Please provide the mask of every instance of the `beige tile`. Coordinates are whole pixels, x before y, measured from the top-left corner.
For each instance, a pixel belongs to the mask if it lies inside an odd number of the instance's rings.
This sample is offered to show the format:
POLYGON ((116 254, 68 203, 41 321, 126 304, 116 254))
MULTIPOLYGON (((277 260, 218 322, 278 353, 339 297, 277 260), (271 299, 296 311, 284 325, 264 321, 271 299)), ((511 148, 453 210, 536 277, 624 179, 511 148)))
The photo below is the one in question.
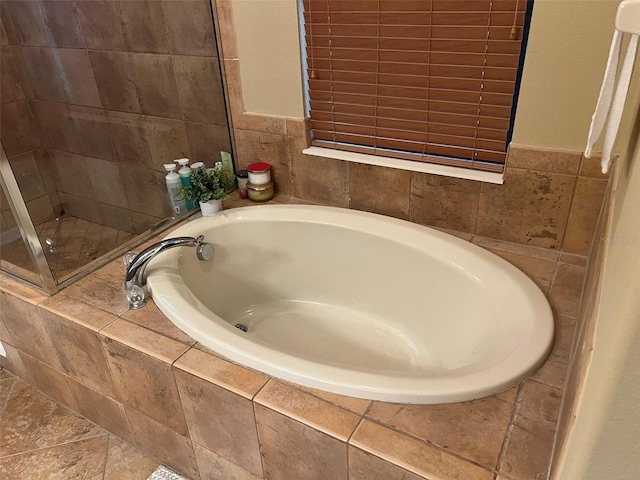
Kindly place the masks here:
MULTIPOLYGON (((231 112, 231 126, 235 129, 243 128, 245 112, 239 61, 237 58, 234 59, 224 58, 224 70, 226 92, 231 112)), ((282 126, 285 135, 286 133, 286 119, 282 126)))
POLYGON ((163 205, 163 198, 168 204, 168 196, 164 179, 164 175, 160 172, 148 168, 131 165, 120 164, 119 167, 129 208, 133 211, 156 217, 164 218, 170 215, 165 215, 166 211, 163 205))
POLYGON ((19 381, 4 369, 0 371, 0 418, 1 418, 6 402, 10 395, 13 385, 19 381))
POLYGON ((69 385, 76 401, 76 410, 85 417, 108 431, 129 442, 133 440, 124 412, 122 405, 110 398, 90 388, 83 384, 72 379, 69 379, 69 385))
POLYGON ((301 154, 304 147, 304 140, 289 138, 290 151, 292 162, 292 170, 293 196, 299 198, 333 206, 348 207, 349 201, 349 168, 347 162, 338 160, 301 154))
POLYGON ((382 214, 403 219, 409 219, 409 214, 411 183, 411 172, 408 171, 355 163, 349 163, 349 184, 350 208, 382 214))
POLYGON ((425 478, 414 474, 402 468, 352 446, 349 446, 349 480, 421 480, 425 478))
POLYGON ((179 369, 219 386, 231 391, 248 399, 252 399, 267 382, 267 377, 227 361, 217 356, 212 355, 196 348, 192 348, 175 363, 175 368, 179 369))
POLYGON ((26 382, 33 383, 25 366, 20 355, 20 352, 14 347, 5 341, 2 343, 6 353, 5 357, 0 356, 0 367, 7 370, 17 377, 26 382))
POLYGON ((151 115, 181 119, 182 113, 172 58, 170 55, 147 54, 141 53, 133 53, 129 55, 142 113, 151 115))
POLYGON ((144 309, 130 310, 121 317, 128 321, 146 328, 163 336, 172 339, 189 346, 195 344, 195 340, 175 326, 158 308, 152 300, 148 300, 144 309))
POLYGON ((163 463, 191 480, 196 480, 200 479, 191 441, 187 438, 148 417, 129 408, 125 407, 126 414, 130 424, 135 441, 136 446, 145 453, 156 458, 163 459, 163 463))
POLYGON ((255 410, 265 478, 291 479, 304 480, 310 479, 317 480, 329 479, 336 480, 346 480, 348 475, 347 468, 347 447, 344 443, 314 429, 293 420, 260 405, 256 405, 255 410))
POLYGON ((44 24, 37 2, 9 1, 5 1, 1 3, 1 15, 3 18, 3 24, 10 43, 15 44, 35 46, 36 45, 47 45, 48 41, 44 24))
POLYGON ((262 475, 262 468, 253 407, 251 401, 225 389, 180 370, 175 370, 175 374, 192 441, 202 446, 236 465, 257 475, 262 475))
POLYGON ((56 47, 64 47, 77 49, 81 49, 85 47, 84 39, 80 25, 78 20, 76 8, 73 2, 65 1, 46 1, 40 3, 41 11, 45 24, 48 35, 50 45, 56 47))
POLYGON ((93 190, 97 199, 102 203, 127 209, 128 205, 125 192, 117 163, 113 161, 103 160, 97 158, 85 157, 85 162, 93 190))
POLYGON ((560 315, 573 318, 577 316, 579 312, 582 291, 585 275, 585 268, 580 266, 570 265, 559 263, 548 298, 555 312, 560 315))
POLYGON ((361 417, 318 398, 295 389, 271 379, 255 398, 255 402, 296 420, 342 441, 347 441, 360 421, 361 417))
MULTIPOLYGON (((4 292, 25 302, 35 305, 49 297, 39 289, 30 284, 27 283, 6 275, 0 275, 0 291, 4 292)), ((0 322, 1 324, 2 315, 0 315, 0 322)))
POLYGON ((349 443, 413 473, 424 477, 442 480, 464 480, 468 479, 481 480, 493 479, 493 473, 429 444, 421 442, 405 435, 367 420, 363 420, 349 443))
POLYGON ((127 53, 121 52, 90 51, 89 56, 92 66, 101 102, 104 108, 124 112, 140 112, 140 107, 137 93, 135 87, 130 61, 127 53))
POLYGON ((171 364, 150 356, 135 349, 106 337, 102 337, 116 387, 119 393, 122 403, 140 412, 181 435, 187 434, 186 425, 178 392, 172 373, 171 364))
POLYGON ((0 316, 9 333, 13 346, 35 357, 55 369, 62 369, 53 345, 40 316, 37 307, 5 293, 0 293, 0 316))
MULTIPOLYGON (((88 53, 88 51, 70 48, 68 49, 57 49, 55 53, 56 61, 59 62, 64 78, 64 86, 67 96, 68 102, 72 104, 93 107, 102 107, 100 97, 91 64, 88 53)), ((54 3, 68 3, 66 2, 46 2, 47 4, 54 3)))
POLYGON ((237 124, 234 122, 234 127, 245 130, 249 130, 277 135, 286 135, 286 117, 272 115, 244 112, 239 118, 237 124))
POLYGON ((169 53, 169 42, 167 37, 164 14, 161 1, 141 0, 133 2, 129 0, 118 0, 117 2, 126 42, 129 51, 134 52, 165 53, 169 53))
POLYGON ((501 394, 469 402, 437 405, 403 405, 374 402, 366 417, 370 418, 403 432, 446 449, 489 468, 495 467, 511 418, 516 399, 517 387, 501 394))
POLYGON ((185 157, 190 158, 189 147, 185 122, 178 120, 157 117, 147 116, 144 119, 144 126, 150 153, 155 169, 163 171, 163 164, 172 162, 176 159, 185 157))
POLYGON ((163 1, 163 7, 166 18, 167 30, 172 53, 197 56, 216 56, 216 50, 212 19, 211 4, 208 0, 187 0, 182 2, 170 1, 163 1))
POLYGON ((219 160, 219 151, 231 151, 231 143, 229 129, 225 126, 209 125, 186 122, 186 127, 190 154, 190 158, 192 162, 200 161, 211 167, 215 162, 219 160))
POLYGON ((244 168, 248 165, 255 162, 265 162, 271 164, 271 177, 275 184, 275 191, 280 194, 289 195, 291 191, 291 186, 289 154, 289 149, 287 139, 285 135, 273 134, 247 130, 235 130, 234 134, 236 142, 236 158, 239 168, 244 168))
POLYGON ((66 319, 61 316, 41 309, 43 321, 55 347, 64 371, 71 377, 88 385, 95 390, 113 398, 118 398, 116 391, 102 347, 101 342, 96 332, 83 326, 66 319))
POLYGON ((211 479, 220 478, 228 480, 260 480, 264 477, 255 474, 206 449, 195 443, 194 448, 200 474, 202 479, 211 479))
POLYGON ((118 9, 114 0, 79 0, 75 2, 78 12, 78 16, 87 48, 94 50, 111 50, 122 51, 126 50, 124 36, 120 22, 118 9))
POLYGON ((560 389, 564 388, 568 369, 567 358, 560 355, 551 354, 543 364, 530 378, 538 382, 560 389))
POLYGON ((217 58, 204 57, 182 56, 173 55, 173 59, 184 119, 187 121, 226 126, 227 120, 225 102, 221 82, 221 75, 217 58))
POLYGON ((601 162, 602 154, 593 154, 590 158, 586 158, 583 154, 580 169, 580 175, 583 176, 604 179, 609 179, 611 171, 605 174, 602 173, 601 162))
POLYGON ((541 247, 559 249, 561 245, 570 207, 571 198, 576 180, 575 176, 539 172, 531 170, 523 170, 511 168, 507 170, 504 185, 482 184, 479 205, 476 231, 478 235, 541 247))
POLYGON ((146 456, 132 446, 116 437, 111 435, 109 439, 108 451, 103 480, 146 480, 153 471, 159 466, 157 461, 146 456))
POLYGON ((481 183, 474 181, 414 172, 411 181, 410 220, 420 224, 448 228, 454 230, 474 233, 475 229, 481 183))
POLYGON ((320 398, 339 407, 349 410, 361 416, 368 409, 372 402, 369 400, 336 394, 298 385, 290 385, 293 387, 320 398))
POLYGON ((489 249, 488 250, 503 258, 522 271, 533 280, 544 293, 548 292, 555 272, 557 263, 553 260, 534 258, 527 256, 500 250, 489 249))
POLYGON ((560 253, 553 250, 527 245, 490 238, 475 236, 472 241, 479 246, 492 250, 498 250, 534 259, 549 260, 555 262, 559 257, 560 253))
POLYGON ((71 443, 68 443, 0 459, 0 469, 7 478, 32 478, 53 479, 57 478, 72 479, 80 478, 95 479, 101 478, 104 470, 106 454, 109 438, 107 434, 96 437, 71 443), (25 472, 29 473, 29 477, 24 477, 25 472))
POLYGON ((509 168, 520 168, 550 172, 568 174, 576 174, 580 165, 581 155, 581 151, 549 149, 511 144, 509 148, 508 160, 507 163, 509 168))
POLYGON ((589 257, 581 255, 570 254, 566 253, 562 253, 559 258, 559 262, 577 266, 586 267, 588 263, 589 257))
POLYGON ((310 145, 306 142, 309 132, 309 127, 307 119, 304 118, 288 117, 286 119, 286 126, 287 136, 306 140, 304 148, 310 145))
POLYGON ((28 370, 34 386, 39 390, 60 403, 74 410, 77 410, 77 404, 68 383, 67 377, 63 374, 27 354, 23 352, 20 355, 25 366, 28 370))
POLYGON ((231 2, 230 0, 219 0, 213 3, 215 10, 215 14, 218 19, 218 36, 222 45, 222 56, 226 59, 237 59, 238 55, 237 50, 237 46, 233 17, 231 2))
POLYGON ((602 207, 607 187, 607 181, 598 179, 583 177, 578 177, 578 179, 573 197, 573 201, 569 216, 562 248, 565 252, 583 255, 589 254, 594 237, 596 226, 602 207))
POLYGON ((123 284, 124 268, 120 259, 117 259, 84 278, 74 283, 65 289, 64 295, 90 304, 96 307, 118 316, 124 314, 129 308, 128 302, 125 295, 123 284))
POLYGON ((108 325, 116 319, 115 315, 108 313, 82 301, 72 298, 63 293, 52 296, 46 299, 38 305, 40 309, 63 317, 96 332, 108 325))
POLYGON ((63 443, 104 435, 104 431, 87 420, 72 412, 65 407, 49 399, 25 383, 17 382, 13 388, 2 415, 2 430, 0 434, 0 457, 39 448, 44 448, 63 443), (38 424, 38 429, 32 426, 38 424))

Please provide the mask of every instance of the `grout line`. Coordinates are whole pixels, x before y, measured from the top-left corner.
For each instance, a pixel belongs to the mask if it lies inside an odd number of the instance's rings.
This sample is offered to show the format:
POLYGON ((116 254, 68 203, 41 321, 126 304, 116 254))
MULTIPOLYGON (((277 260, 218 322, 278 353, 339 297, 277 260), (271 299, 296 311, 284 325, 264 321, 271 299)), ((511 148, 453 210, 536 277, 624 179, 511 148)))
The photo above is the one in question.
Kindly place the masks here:
POLYGON ((496 473, 500 473, 500 469, 501 469, 508 444, 509 444, 511 435, 519 409, 524 393, 524 387, 527 380, 523 380, 520 385, 518 391, 514 405, 510 422, 506 433, 504 439, 498 458, 496 466, 494 470, 496 473))
MULTIPOLYGON (((111 433, 105 430, 104 433, 97 435, 82 438, 60 443, 49 445, 31 450, 27 450, 7 455, 0 457, 3 460, 16 457, 27 454, 30 454, 63 446, 103 437, 108 437, 111 433)), ((87 422, 94 423, 89 420, 85 418, 87 422)))

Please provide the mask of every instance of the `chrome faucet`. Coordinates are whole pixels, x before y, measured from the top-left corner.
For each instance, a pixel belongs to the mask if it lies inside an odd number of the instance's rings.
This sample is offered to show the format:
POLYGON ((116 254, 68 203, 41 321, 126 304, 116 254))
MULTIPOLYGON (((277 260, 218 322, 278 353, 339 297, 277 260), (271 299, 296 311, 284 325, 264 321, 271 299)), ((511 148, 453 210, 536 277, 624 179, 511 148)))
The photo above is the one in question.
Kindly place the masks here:
POLYGON ((181 246, 196 247, 196 255, 199 260, 204 261, 212 260, 214 250, 213 245, 203 241, 205 237, 201 235, 196 238, 190 237, 178 237, 166 239, 156 243, 147 248, 137 255, 135 252, 129 252, 122 258, 126 268, 125 281, 124 280, 127 299, 129 300, 131 309, 137 309, 141 308, 146 304, 144 287, 146 286, 146 281, 145 272, 149 261, 162 252, 168 249, 181 246))

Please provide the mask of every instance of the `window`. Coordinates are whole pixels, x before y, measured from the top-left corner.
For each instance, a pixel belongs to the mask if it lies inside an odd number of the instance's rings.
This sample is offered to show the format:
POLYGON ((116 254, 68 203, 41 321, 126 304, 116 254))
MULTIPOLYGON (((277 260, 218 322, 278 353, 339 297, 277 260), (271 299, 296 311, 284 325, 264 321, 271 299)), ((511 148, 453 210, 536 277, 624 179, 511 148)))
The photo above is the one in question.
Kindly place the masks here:
POLYGON ((307 64, 309 112, 313 134, 312 145, 353 152, 497 172, 503 170, 515 105, 532 1, 522 0, 303 0, 307 64))

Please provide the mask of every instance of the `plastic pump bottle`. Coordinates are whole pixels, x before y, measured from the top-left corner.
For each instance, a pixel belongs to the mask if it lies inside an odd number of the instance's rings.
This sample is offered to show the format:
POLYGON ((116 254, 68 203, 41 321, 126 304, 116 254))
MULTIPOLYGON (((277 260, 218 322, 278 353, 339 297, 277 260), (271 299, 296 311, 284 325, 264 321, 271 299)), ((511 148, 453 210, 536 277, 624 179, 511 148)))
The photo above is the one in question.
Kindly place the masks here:
MULTIPOLYGON (((191 170, 188 166, 189 160, 188 158, 181 158, 175 160, 181 167, 178 172, 181 182, 182 187, 187 187, 191 186, 191 170)), ((190 198, 185 198, 188 211, 194 209, 196 206, 195 200, 190 198)))
POLYGON ((169 172, 165 178, 166 180, 166 184, 174 215, 179 216, 187 211, 187 204, 181 192, 182 184, 180 177, 175 171, 178 165, 171 163, 173 164, 164 164, 164 168, 169 172))

